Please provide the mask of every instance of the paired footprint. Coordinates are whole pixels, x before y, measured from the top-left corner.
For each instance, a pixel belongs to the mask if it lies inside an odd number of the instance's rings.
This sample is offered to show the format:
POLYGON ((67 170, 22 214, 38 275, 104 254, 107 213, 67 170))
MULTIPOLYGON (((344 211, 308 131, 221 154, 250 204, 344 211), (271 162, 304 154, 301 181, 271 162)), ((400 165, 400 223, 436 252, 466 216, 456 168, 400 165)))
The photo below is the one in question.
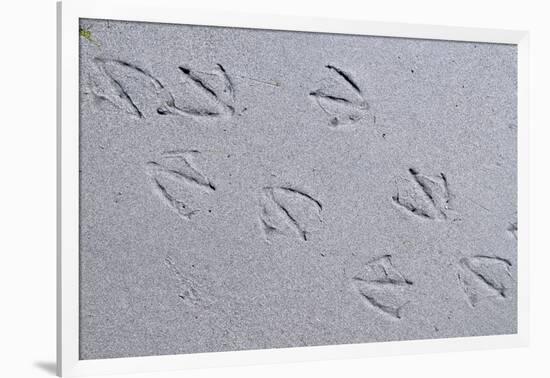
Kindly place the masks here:
MULTIPOLYGON (((216 191, 216 187, 212 180, 196 166, 195 160, 202 154, 197 150, 173 150, 163 152, 158 159, 150 161, 145 164, 145 171, 149 179, 152 191, 166 206, 184 220, 188 220, 201 211, 195 207, 190 205, 184 198, 191 196, 198 192, 209 194, 216 191)), ((322 223, 321 213, 323 207, 321 202, 304 191, 288 186, 263 187, 260 191, 260 199, 259 222, 267 242, 277 235, 296 237, 304 241, 308 241, 308 235, 322 223)))
POLYGON ((182 79, 182 84, 178 91, 185 100, 180 105, 171 90, 149 72, 136 65, 117 59, 109 59, 96 57, 93 61, 96 73, 89 76, 89 82, 86 94, 90 94, 99 103, 108 103, 117 109, 137 118, 145 118, 154 114, 165 115, 172 115, 195 118, 206 118, 229 117, 235 113, 235 95, 233 83, 222 65, 217 63, 213 70, 206 72, 193 69, 179 65, 178 70, 182 79))
MULTIPOLYGON (((391 255, 384 255, 366 263, 358 274, 352 277, 353 287, 368 307, 377 310, 390 317, 398 320, 402 318, 402 309, 411 301, 407 298, 413 283, 397 270, 393 264, 391 255)), ((477 255, 472 257, 466 257, 459 259, 457 277, 460 288, 464 293, 469 305, 474 308, 482 301, 491 299, 502 300, 506 299, 513 288, 514 282, 511 270, 512 264, 509 260, 494 256, 477 255)))

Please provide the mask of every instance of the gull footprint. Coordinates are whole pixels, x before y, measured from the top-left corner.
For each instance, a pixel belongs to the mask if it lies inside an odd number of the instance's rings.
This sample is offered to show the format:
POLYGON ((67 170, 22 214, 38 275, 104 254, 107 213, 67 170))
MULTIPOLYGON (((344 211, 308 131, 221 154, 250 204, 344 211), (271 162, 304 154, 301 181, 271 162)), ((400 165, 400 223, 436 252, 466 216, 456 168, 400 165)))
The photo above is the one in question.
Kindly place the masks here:
POLYGON ((308 235, 318 224, 322 222, 321 213, 323 206, 321 202, 305 192, 288 186, 278 186, 274 187, 264 187, 261 192, 260 199, 260 210, 259 221, 266 240, 269 242, 272 237, 277 234, 289 236, 294 235, 304 241, 308 241, 308 235))
POLYGON ((332 65, 326 65, 325 68, 335 75, 335 78, 328 78, 321 81, 319 88, 310 92, 309 95, 326 114, 330 116, 329 125, 336 129, 352 125, 363 119, 369 109, 369 105, 365 99, 361 90, 354 80, 352 79, 350 74, 332 65))
POLYGON ((459 284, 466 296, 471 307, 475 307, 479 302, 485 299, 492 298, 506 299, 512 287, 513 281, 512 275, 510 269, 512 265, 510 261, 501 257, 479 255, 469 258, 462 258, 459 262, 459 269, 457 275, 459 284))
POLYGON ((420 219, 435 220, 447 220, 449 215, 451 197, 448 182, 444 173, 441 173, 437 176, 427 176, 419 173, 416 169, 410 168, 409 172, 411 179, 406 181, 405 189, 398 188, 397 193, 392 197, 392 201, 395 206, 420 219))
POLYGON ((134 64, 118 59, 97 57, 92 60, 97 71, 96 74, 88 76, 90 83, 87 94, 93 95, 95 100, 102 102, 107 102, 116 108, 125 112, 137 118, 144 118, 146 112, 151 107, 151 103, 158 102, 156 106, 160 106, 163 102, 170 102, 171 94, 160 80, 147 71, 134 64))
POLYGON ((384 255, 367 262, 359 273, 352 277, 352 282, 359 295, 370 308, 374 308, 389 316, 394 319, 402 319, 402 308, 410 302, 405 297, 409 287, 413 285, 413 282, 403 276, 393 265, 391 255, 384 255))
POLYGON ((183 81, 187 87, 185 93, 187 102, 183 105, 177 105, 173 96, 162 106, 158 109, 158 113, 162 115, 169 115, 167 114, 204 118, 229 117, 235 115, 235 89, 232 81, 225 69, 221 64, 216 64, 215 69, 210 72, 195 70, 185 66, 179 66, 178 68, 183 77, 183 81), (206 101, 207 105, 203 105, 206 101))
POLYGON ((216 188, 210 179, 196 168, 193 163, 193 157, 201 153, 197 150, 174 150, 161 153, 160 163, 156 161, 150 161, 145 164, 145 170, 151 181, 153 191, 161 200, 166 205, 183 219, 189 220, 194 215, 200 211, 192 208, 175 194, 167 189, 168 184, 175 185, 178 193, 184 190, 199 190, 205 193, 215 192, 216 188))

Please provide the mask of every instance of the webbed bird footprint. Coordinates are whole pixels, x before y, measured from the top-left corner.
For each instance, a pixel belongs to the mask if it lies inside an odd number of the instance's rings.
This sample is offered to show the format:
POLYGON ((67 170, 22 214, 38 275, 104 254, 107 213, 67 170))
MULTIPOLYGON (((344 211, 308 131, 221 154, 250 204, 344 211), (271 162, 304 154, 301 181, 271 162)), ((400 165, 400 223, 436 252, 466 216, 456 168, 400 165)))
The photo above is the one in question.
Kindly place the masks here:
POLYGON ((183 198, 192 196, 194 192, 199 191, 206 193, 214 192, 216 188, 212 181, 197 168, 193 164, 193 158, 201 153, 196 150, 174 150, 161 153, 159 161, 150 161, 145 164, 145 170, 151 182, 152 190, 163 203, 183 219, 189 220, 193 215, 197 214, 199 210, 191 207, 183 198))
POLYGON ((473 257, 463 258, 459 261, 459 267, 457 275, 458 281, 471 307, 475 307, 480 301, 491 298, 504 299, 508 297, 509 293, 513 286, 513 279, 510 268, 512 267, 511 262, 506 259, 498 257, 478 255, 473 257))
POLYGON ((234 115, 235 111, 235 93, 234 86, 231 79, 224 68, 221 64, 216 64, 215 69, 209 72, 195 70, 185 66, 179 66, 178 68, 182 77, 184 86, 182 95, 185 99, 185 103, 178 105, 173 97, 161 107, 158 109, 158 113, 162 115, 171 114, 195 117, 228 117, 234 115))
POLYGON ((332 65, 326 65, 325 68, 334 76, 320 81, 318 88, 310 92, 309 95, 326 114, 330 116, 329 125, 336 129, 352 125, 364 118, 368 114, 369 106, 363 95, 362 91, 352 78, 350 74, 332 65))
POLYGON ((394 319, 402 319, 402 308, 409 303, 407 296, 409 289, 414 283, 403 276, 393 265, 391 255, 384 255, 368 262, 362 267, 361 271, 351 278, 354 287, 363 301, 369 308, 373 308, 394 319))
POLYGON ((451 210, 450 205, 451 197, 448 182, 444 173, 441 173, 437 176, 429 176, 421 174, 415 169, 409 168, 410 179, 405 180, 405 184, 397 188, 397 193, 392 197, 392 201, 395 206, 409 214, 421 219, 434 220, 447 220, 451 210))
POLYGON ((106 58, 96 57, 93 61, 96 72, 89 75, 89 84, 87 94, 93 95, 95 100, 101 104, 105 102, 109 103, 117 109, 138 118, 144 118, 147 113, 155 114, 156 108, 166 102, 170 102, 172 95, 160 80, 147 71, 134 64, 122 60, 106 58))
POLYGON ((321 216, 321 212, 323 209, 321 202, 305 192, 288 186, 263 187, 260 194, 260 211, 259 220, 263 234, 268 242, 276 235, 294 236, 304 241, 308 241, 308 234, 317 229, 322 221, 321 216))

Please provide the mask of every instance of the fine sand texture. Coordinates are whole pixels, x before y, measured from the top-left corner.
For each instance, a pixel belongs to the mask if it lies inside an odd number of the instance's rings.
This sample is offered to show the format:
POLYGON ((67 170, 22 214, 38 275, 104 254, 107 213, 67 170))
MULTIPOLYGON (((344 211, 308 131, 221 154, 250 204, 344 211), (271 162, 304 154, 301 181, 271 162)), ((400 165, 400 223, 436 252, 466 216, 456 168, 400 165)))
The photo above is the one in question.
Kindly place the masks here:
POLYGON ((80 29, 80 359, 92 359, 508 334, 517 332, 517 46, 506 45, 97 20, 82 19, 80 29))

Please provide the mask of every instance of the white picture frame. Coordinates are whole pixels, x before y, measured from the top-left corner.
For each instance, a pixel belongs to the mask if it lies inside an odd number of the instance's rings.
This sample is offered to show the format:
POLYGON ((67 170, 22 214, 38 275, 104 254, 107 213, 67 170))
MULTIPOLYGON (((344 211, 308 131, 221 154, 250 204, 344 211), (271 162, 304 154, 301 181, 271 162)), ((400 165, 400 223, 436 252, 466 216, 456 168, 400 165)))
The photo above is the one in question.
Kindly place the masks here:
POLYGON ((528 342, 529 264, 528 163, 528 103, 529 37, 526 31, 500 30, 342 20, 292 17, 264 14, 250 14, 193 10, 182 7, 177 0, 98 0, 86 1, 66 0, 58 4, 58 77, 57 187, 57 371, 59 376, 73 376, 164 371, 203 367, 213 367, 313 360, 351 358, 416 353, 426 353, 525 346, 528 342), (266 29, 354 34, 361 35, 514 44, 518 47, 518 221, 521 225, 518 236, 518 333, 510 335, 391 342, 226 352, 91 360, 79 360, 79 114, 79 18, 103 19, 266 29))

